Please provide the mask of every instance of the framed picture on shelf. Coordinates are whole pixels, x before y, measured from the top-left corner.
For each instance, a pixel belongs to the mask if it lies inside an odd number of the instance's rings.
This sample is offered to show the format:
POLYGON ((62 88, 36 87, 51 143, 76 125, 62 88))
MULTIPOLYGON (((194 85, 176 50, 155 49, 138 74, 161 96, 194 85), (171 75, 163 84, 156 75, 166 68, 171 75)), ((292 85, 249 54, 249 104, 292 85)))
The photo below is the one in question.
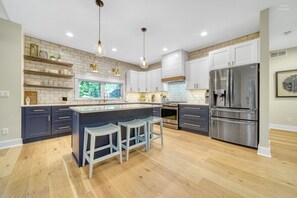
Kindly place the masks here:
POLYGON ((297 97, 297 70, 289 70, 285 71, 282 71, 276 72, 276 97, 297 97))
POLYGON ((30 104, 32 104, 30 105, 37 104, 37 91, 25 91, 24 94, 24 101, 25 99, 24 104, 26 104, 26 99, 28 96, 30 100, 30 104))

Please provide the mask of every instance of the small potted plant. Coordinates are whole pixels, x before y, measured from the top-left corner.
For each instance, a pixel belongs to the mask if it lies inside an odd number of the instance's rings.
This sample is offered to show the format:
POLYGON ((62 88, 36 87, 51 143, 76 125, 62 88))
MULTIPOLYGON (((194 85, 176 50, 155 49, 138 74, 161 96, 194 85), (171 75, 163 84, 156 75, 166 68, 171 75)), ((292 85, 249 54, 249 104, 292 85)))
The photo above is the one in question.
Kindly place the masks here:
POLYGON ((56 60, 56 57, 53 55, 52 54, 49 58, 54 61, 56 60))
POLYGON ((62 57, 61 54, 58 54, 57 61, 61 62, 62 61, 62 57))

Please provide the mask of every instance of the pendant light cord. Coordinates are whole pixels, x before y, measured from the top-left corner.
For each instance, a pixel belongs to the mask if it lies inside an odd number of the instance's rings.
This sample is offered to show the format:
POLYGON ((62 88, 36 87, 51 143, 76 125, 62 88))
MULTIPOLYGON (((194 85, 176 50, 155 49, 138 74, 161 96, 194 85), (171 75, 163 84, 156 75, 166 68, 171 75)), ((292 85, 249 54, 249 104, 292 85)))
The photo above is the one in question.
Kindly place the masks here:
POLYGON ((101 17, 100 6, 98 6, 99 8, 99 15, 98 13, 99 17, 99 40, 101 43, 101 17))
POLYGON ((143 32, 143 60, 145 60, 145 32, 143 32))

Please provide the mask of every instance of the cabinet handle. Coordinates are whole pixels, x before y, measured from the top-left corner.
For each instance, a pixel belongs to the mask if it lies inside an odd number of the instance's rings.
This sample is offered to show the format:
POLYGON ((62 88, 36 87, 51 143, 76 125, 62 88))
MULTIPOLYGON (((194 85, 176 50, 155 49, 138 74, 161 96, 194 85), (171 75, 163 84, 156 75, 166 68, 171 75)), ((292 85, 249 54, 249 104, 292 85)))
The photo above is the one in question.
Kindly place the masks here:
POLYGON ((199 110, 202 108, 194 107, 183 107, 186 109, 199 110))
POLYGON ((48 115, 48 122, 52 121, 51 120, 51 115, 48 115))
POLYGON ((36 110, 32 110, 35 112, 44 112, 44 109, 34 109, 36 110))
POLYGON ((132 92, 132 87, 130 87, 130 92, 132 92))
POLYGON ((59 117, 59 119, 69 119, 71 117, 69 116, 65 116, 63 117, 59 117))
POLYGON ((232 63, 233 67, 235 64, 235 62, 233 60, 232 63))
POLYGON ((58 130, 66 129, 70 129, 70 126, 67 126, 63 127, 59 127, 58 130))
POLYGON ((189 117, 200 118, 201 116, 196 115, 184 114, 185 117, 189 117))
POLYGON ((71 109, 68 108, 62 108, 57 110, 61 111, 67 111, 71 109))
POLYGON ((231 66, 230 62, 228 62, 228 66, 231 66))
POLYGON ((200 125, 193 124, 185 123, 183 124, 185 125, 192 126, 200 128, 200 125))

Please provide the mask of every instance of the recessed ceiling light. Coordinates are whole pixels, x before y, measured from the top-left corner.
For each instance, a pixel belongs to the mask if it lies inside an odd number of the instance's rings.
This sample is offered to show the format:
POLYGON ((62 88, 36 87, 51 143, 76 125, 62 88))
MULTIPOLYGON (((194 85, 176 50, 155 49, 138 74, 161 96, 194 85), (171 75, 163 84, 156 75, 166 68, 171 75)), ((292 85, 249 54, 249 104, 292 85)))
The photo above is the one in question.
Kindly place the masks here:
POLYGON ((74 34, 72 32, 68 32, 67 31, 66 36, 72 38, 70 37, 74 37, 74 34))
POLYGON ((205 31, 204 31, 199 35, 203 37, 204 37, 208 35, 209 34, 205 31))
POLYGON ((115 52, 118 50, 116 48, 112 48, 112 51, 115 52))
POLYGON ((162 49, 164 52, 168 51, 168 47, 167 49, 166 47, 162 49))

